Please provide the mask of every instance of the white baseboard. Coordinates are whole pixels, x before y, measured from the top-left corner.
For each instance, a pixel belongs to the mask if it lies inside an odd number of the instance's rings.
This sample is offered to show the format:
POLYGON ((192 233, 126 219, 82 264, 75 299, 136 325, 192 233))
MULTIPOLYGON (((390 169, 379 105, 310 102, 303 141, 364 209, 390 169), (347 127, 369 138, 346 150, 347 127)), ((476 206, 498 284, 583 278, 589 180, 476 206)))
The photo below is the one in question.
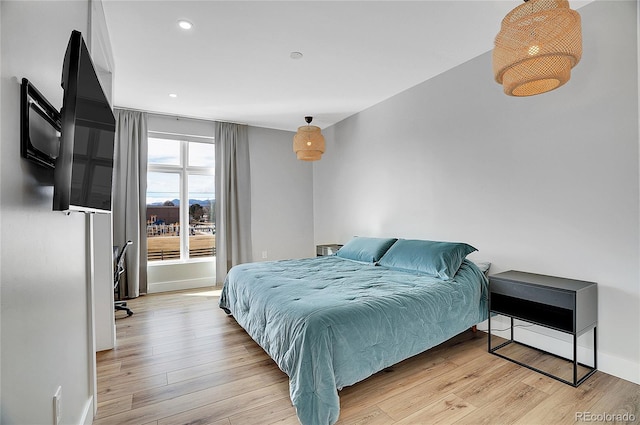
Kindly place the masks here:
POLYGON ((199 278, 197 279, 193 279, 170 281, 161 282, 157 282, 149 284, 148 288, 148 293, 155 293, 172 291, 190 289, 209 287, 215 286, 215 279, 211 278, 199 278))
POLYGON ((636 362, 631 361, 610 355, 606 353, 598 352, 598 369, 606 373, 640 385, 640 364, 636 362))
POLYGON ((94 415, 94 406, 93 402, 94 398, 90 397, 85 404, 85 406, 82 415, 80 419, 79 425, 90 425, 93 423, 94 415))

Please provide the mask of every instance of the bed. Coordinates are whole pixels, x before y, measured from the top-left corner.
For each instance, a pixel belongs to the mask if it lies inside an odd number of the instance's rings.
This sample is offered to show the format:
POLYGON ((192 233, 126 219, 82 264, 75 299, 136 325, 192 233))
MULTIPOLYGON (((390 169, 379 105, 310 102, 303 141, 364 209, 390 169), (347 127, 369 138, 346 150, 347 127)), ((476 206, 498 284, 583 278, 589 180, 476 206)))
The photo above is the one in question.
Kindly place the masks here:
POLYGON ((290 396, 300 421, 303 425, 332 425, 338 420, 340 407, 338 392, 344 387, 352 385, 386 368, 443 342, 486 319, 487 279, 483 271, 465 256, 477 250, 468 244, 404 239, 356 237, 332 256, 244 264, 233 267, 226 278, 218 305, 236 320, 289 377, 290 396))

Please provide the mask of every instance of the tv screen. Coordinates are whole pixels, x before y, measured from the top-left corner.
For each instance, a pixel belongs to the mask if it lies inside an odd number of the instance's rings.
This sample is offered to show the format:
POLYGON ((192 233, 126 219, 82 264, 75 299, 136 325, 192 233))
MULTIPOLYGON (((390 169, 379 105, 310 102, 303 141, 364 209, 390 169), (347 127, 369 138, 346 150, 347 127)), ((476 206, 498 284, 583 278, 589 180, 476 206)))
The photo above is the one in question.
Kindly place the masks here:
POLYGON ((64 90, 63 105, 60 112, 61 120, 61 136, 59 153, 55 163, 53 209, 62 211, 111 212, 111 197, 114 147, 115 119, 110 105, 102 88, 86 45, 80 32, 72 31, 65 56, 62 77, 62 86, 64 90))

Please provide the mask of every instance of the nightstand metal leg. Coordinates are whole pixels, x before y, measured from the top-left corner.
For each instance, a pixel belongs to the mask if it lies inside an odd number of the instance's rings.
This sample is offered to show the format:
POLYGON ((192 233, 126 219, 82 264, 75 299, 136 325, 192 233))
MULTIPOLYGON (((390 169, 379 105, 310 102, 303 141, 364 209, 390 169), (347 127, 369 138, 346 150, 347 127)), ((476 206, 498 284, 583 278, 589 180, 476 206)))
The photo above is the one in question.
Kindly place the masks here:
POLYGON ((512 343, 514 340, 514 321, 513 317, 510 317, 510 339, 512 343))
POLYGON ((578 367, 577 348, 577 335, 575 332, 573 335, 573 386, 577 386, 578 374, 577 376, 578 371, 578 367))

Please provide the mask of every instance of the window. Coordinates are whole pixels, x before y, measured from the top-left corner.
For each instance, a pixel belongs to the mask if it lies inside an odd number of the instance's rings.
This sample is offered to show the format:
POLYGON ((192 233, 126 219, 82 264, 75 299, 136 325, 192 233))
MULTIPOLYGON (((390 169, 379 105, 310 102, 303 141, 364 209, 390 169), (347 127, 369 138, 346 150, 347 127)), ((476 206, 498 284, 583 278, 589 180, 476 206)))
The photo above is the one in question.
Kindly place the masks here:
POLYGON ((212 258, 215 254, 215 146, 211 141, 201 142, 186 136, 182 138, 174 135, 170 138, 165 138, 163 134, 150 133, 148 140, 148 165, 146 203, 148 262, 200 259, 212 258))

